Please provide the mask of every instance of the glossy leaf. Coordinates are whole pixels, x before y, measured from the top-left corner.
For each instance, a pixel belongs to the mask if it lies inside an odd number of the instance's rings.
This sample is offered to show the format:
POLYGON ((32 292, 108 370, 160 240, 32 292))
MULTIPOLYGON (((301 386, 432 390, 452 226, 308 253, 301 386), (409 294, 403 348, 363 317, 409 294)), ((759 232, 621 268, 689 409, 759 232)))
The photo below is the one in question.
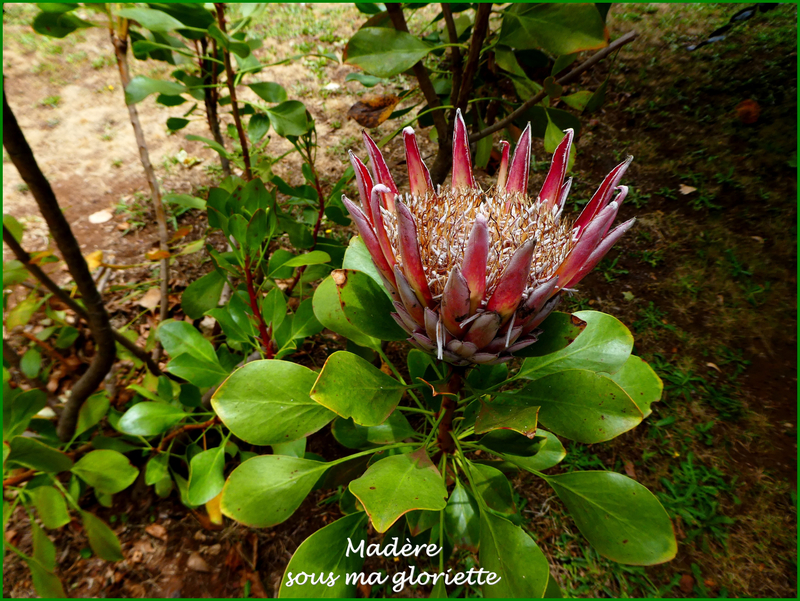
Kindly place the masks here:
POLYGON ((339 519, 315 532, 301 543, 295 552, 286 568, 279 591, 279 598, 354 598, 356 594, 356 582, 347 583, 347 575, 360 572, 365 559, 358 553, 347 553, 348 545, 341 542, 348 541, 354 548, 367 539, 367 515, 363 512, 358 512, 339 519), (333 586, 322 583, 316 584, 295 582, 293 577, 303 572, 307 574, 333 574, 336 580, 333 586))
POLYGON ((125 90, 125 99, 127 104, 135 104, 143 100, 148 96, 155 93, 167 95, 179 95, 187 91, 186 87, 179 83, 173 81, 157 79, 136 75, 129 83, 125 90))
POLYGON ((191 458, 187 492, 187 496, 190 502, 195 505, 204 504, 214 498, 222 491, 225 481, 223 470, 225 462, 225 446, 221 446, 201 452, 191 458))
POLYGON ((108 395, 104 392, 100 392, 94 394, 87 399, 81 407, 79 411, 75 434, 77 436, 88 430, 100 422, 107 413, 110 405, 108 395))
POLYGON ((519 357, 539 357, 560 351, 570 345, 586 327, 586 322, 571 314, 553 311, 537 328, 542 331, 535 344, 513 354, 519 357))
POLYGON ((359 271, 343 269, 332 272, 333 281, 336 285, 342 309, 348 320, 357 328, 366 335, 383 340, 404 340, 409 336, 390 316, 394 311, 394 307, 387 297, 382 286, 378 286, 369 275, 359 271))
MULTIPOLYGON (((370 276, 376 284, 383 288, 383 284, 379 272, 372 259, 368 249, 360 236, 354 236, 350 241, 344 256, 343 265, 343 269, 359 271, 364 273, 370 276)), ((389 297, 388 291, 386 294, 389 297)))
POLYGON ((207 311, 214 309, 218 305, 222 291, 226 281, 225 277, 217 271, 213 270, 190 284, 183 293, 181 297, 181 306, 185 314, 192 319, 201 319, 207 311))
POLYGON ((287 94, 285 89, 279 84, 272 82, 257 82, 246 85, 261 98, 267 102, 277 104, 287 100, 287 94))
POLYGON ((386 532, 393 523, 404 514, 412 510, 421 509, 436 511, 443 509, 447 502, 447 492, 441 475, 424 450, 388 457, 370 466, 362 476, 350 483, 349 488, 362 504, 369 515, 373 525, 378 532, 386 532))
POLYGON ((512 487, 508 479, 501 471, 490 465, 469 462, 469 467, 476 494, 480 495, 486 505, 494 511, 504 514, 511 514, 516 513, 512 487))
POLYGON ((60 581, 58 577, 53 572, 48 570, 34 558, 25 557, 24 560, 26 564, 31 572, 33 586, 37 594, 43 598, 65 598, 66 596, 60 581))
POLYGON ((132 406, 120 419, 116 427, 119 431, 129 435, 146 436, 155 436, 168 430, 190 414, 169 403, 158 401, 144 401, 132 406))
POLYGON ((301 102, 294 100, 288 100, 266 111, 270 118, 271 123, 276 133, 282 137, 291 136, 300 136, 308 132, 313 126, 313 120, 310 120, 305 107, 301 102))
POLYGON ((49 529, 54 529, 65 525, 70 522, 70 519, 65 499, 59 490, 52 486, 39 486, 30 491, 34 505, 41 520, 44 526, 49 529))
POLYGON ((9 441, 10 451, 7 460, 32 469, 52 473, 58 473, 68 470, 73 467, 73 462, 67 455, 35 439, 22 436, 16 436, 9 441))
POLYGON ((122 554, 120 542, 116 535, 108 525, 100 518, 89 512, 83 511, 81 513, 84 529, 92 549, 97 556, 108 561, 120 561, 124 559, 122 554))
POLYGON ((331 259, 328 253, 316 250, 291 258, 282 265, 288 267, 295 267, 320 264, 330 262, 331 259))
POLYGON ((447 505, 444 511, 444 529, 456 545, 462 546, 472 551, 477 551, 480 541, 480 513, 478 503, 469 491, 462 484, 458 479, 449 497, 447 505))
POLYGON ((677 554, 677 545, 672 525, 666 511, 650 491, 634 480, 618 473, 601 471, 587 471, 562 474, 545 478, 568 508, 579 530, 600 554, 614 561, 631 565, 654 565, 671 560, 677 554))
POLYGON ((481 401, 481 408, 478 413, 474 428, 475 434, 482 434, 492 430, 503 429, 513 430, 531 439, 536 434, 538 407, 515 403, 512 395, 504 396, 500 395, 490 402, 481 401))
POLYGON ((528 471, 542 471, 553 467, 562 461, 566 455, 566 451, 563 445, 555 435, 541 428, 538 428, 536 434, 538 445, 536 453, 528 457, 517 456, 509 454, 503 454, 504 459, 528 471))
POLYGON ((145 483, 148 485, 155 485, 169 475, 168 469, 169 459, 169 453, 157 453, 151 457, 147 463, 145 470, 145 483))
POLYGON ((55 546, 45 532, 35 521, 31 521, 30 525, 33 542, 33 557, 46 569, 50 571, 54 571, 56 566, 56 551, 55 546))
POLYGON ((323 280, 314 292, 313 301, 313 309, 315 315, 322 325, 334 332, 343 336, 362 347, 377 348, 380 344, 380 340, 367 335, 362 332, 349 320, 342 309, 338 291, 334 280, 330 276, 323 280))
POLYGON ((173 358, 167 366, 166 370, 172 374, 189 382, 200 388, 210 387, 216 385, 228 375, 228 371, 221 366, 216 356, 214 361, 209 361, 192 356, 188 352, 173 358))
POLYGON ((141 26, 151 31, 158 32, 168 32, 184 27, 181 22, 164 12, 149 8, 127 8, 116 11, 116 15, 137 21, 141 26))
POLYGON ((284 443, 278 443, 271 445, 274 455, 280 455, 294 457, 304 458, 306 452, 307 438, 302 438, 295 441, 284 443))
POLYGON ((251 458, 239 465, 229 476, 223 489, 221 504, 222 513, 227 516, 248 526, 260 528, 273 526, 282 522, 289 518, 299 506, 328 467, 325 463, 303 459, 274 455, 265 455, 251 458))
POLYGON ((46 394, 41 390, 35 389, 15 395, 12 399, 7 396, 3 399, 3 440, 9 440, 23 433, 27 428, 32 418, 47 405, 47 401, 46 394))
POLYGON ((415 432, 401 411, 394 411, 385 422, 377 426, 365 427, 354 423, 352 419, 337 418, 332 425, 332 432, 337 441, 344 446, 351 449, 357 449, 368 448, 373 445, 392 444, 414 436, 415 432))
POLYGON ((186 352, 191 356, 213 363, 217 362, 217 357, 212 344, 195 328, 191 324, 184 321, 166 320, 159 327, 157 333, 158 338, 167 353, 172 357, 176 357, 186 352))
POLYGON ((534 455, 538 449, 538 443, 535 438, 526 436, 512 430, 502 429, 490 431, 480 439, 480 444, 490 450, 501 455, 510 454, 526 457, 534 455))
POLYGON ((401 398, 405 387, 357 355, 342 350, 332 354, 327 360, 310 393, 312 399, 344 418, 352 417, 355 423, 365 426, 376 426, 383 423, 395 409, 401 398))
POLYGON ((604 22, 594 4, 522 4, 514 5, 505 12, 499 42, 517 49, 527 49, 540 48, 556 56, 570 54, 585 50, 599 49, 607 45, 604 22))
POLYGON ((318 321, 314 314, 313 307, 313 300, 309 297, 299 305, 294 314, 291 324, 291 339, 299 339, 315 335, 322 331, 324 326, 318 321))
POLYGON ((549 566, 546 558, 536 543, 519 527, 505 519, 485 510, 481 510, 480 548, 479 559, 481 567, 500 576, 499 582, 483 585, 482 590, 485 598, 543 598, 549 576, 549 566))
POLYGON ((608 377, 615 382, 627 393, 642 412, 646 419, 652 412, 651 405, 661 399, 663 388, 663 383, 650 366, 644 360, 637 356, 631 355, 621 369, 608 377))
POLYGON ((35 32, 49 37, 62 38, 78 29, 92 27, 92 23, 83 20, 68 12, 48 12, 44 11, 35 16, 32 26, 35 32))
POLYGON ((308 395, 315 383, 316 373, 306 367, 293 363, 276 360, 261 360, 248 363, 235 371, 217 390, 211 400, 213 409, 226 426, 238 437, 251 444, 266 445, 287 442, 303 438, 321 429, 336 416, 308 395))
POLYGON ((428 54, 432 47, 411 34, 388 28, 376 28, 371 27, 360 29, 349 41, 346 48, 346 62, 362 68, 365 72, 381 78, 393 76, 409 69, 428 54))
POLYGON ((138 469, 132 465, 126 457, 120 453, 112 450, 94 450, 86 454, 74 464, 71 471, 91 486, 101 493, 114 494, 123 490, 134 482, 139 473, 138 469))
POLYGON ((558 372, 571 369, 581 369, 609 373, 617 372, 625 363, 630 355, 633 345, 633 338, 627 327, 614 317, 595 311, 580 311, 573 315, 587 323, 585 329, 565 348, 553 353, 539 357, 532 357, 525 360, 518 374, 521 377, 533 380, 558 372))

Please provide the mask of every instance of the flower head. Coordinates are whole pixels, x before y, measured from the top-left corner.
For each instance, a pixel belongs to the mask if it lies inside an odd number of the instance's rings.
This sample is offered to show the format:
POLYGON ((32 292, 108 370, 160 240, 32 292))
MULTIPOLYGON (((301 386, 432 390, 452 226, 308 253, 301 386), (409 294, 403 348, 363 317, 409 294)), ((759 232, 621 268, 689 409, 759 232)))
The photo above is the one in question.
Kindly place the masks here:
POLYGON ((573 224, 561 217, 572 179, 564 179, 574 133, 569 129, 555 152, 550 169, 537 199, 527 197, 531 149, 530 124, 523 132, 509 164, 509 142, 504 142, 497 184, 485 192, 476 184, 472 170, 467 131, 461 113, 457 111, 454 134, 451 188, 434 187, 411 128, 403 130, 410 189, 409 193, 400 193, 375 142, 364 132, 371 170, 351 152, 361 204, 343 198, 394 302, 396 322, 410 334, 409 343, 455 365, 502 363, 511 359, 514 353, 536 342, 537 328, 559 302, 562 291, 570 289, 589 273, 635 220, 628 221, 610 230, 628 188, 618 185, 632 157, 611 171, 573 224))

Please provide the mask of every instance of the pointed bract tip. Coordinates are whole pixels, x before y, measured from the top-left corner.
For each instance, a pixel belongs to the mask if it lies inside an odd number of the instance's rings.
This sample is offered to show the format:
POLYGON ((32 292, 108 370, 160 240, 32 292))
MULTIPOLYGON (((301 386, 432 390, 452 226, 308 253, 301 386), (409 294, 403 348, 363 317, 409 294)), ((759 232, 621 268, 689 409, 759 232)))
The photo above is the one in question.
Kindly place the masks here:
POLYGON ((453 159, 451 185, 452 189, 467 188, 475 188, 475 183, 474 176, 472 172, 472 167, 468 135, 465 122, 461 114, 460 110, 457 110, 453 133, 453 159))
POLYGON ((529 123, 521 134, 510 165, 506 187, 507 191, 511 192, 526 193, 528 185, 528 177, 530 169, 531 143, 531 125, 529 123))
POLYGON ((415 135, 415 131, 411 126, 407 126, 403 129, 403 133, 407 135, 415 135))
POLYGON ((382 193, 390 193, 392 192, 390 188, 389 189, 386 185, 379 183, 373 186, 371 193, 373 193, 373 194, 377 192, 382 193))

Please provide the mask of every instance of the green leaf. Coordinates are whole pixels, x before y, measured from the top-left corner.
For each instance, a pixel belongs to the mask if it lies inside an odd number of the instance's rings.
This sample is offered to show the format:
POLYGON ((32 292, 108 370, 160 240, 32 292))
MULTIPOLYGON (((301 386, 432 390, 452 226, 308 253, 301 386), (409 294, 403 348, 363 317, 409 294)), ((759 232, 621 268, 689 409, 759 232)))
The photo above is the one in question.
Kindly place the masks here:
POLYGON ((171 193, 163 196, 162 200, 165 202, 174 204, 185 207, 202 210, 206 210, 206 201, 200 198, 195 197, 188 194, 183 194, 171 193))
POLYGON ((271 445, 274 455, 280 455, 292 457, 304 458, 306 453, 307 438, 302 438, 295 441, 283 443, 278 443, 271 445))
MULTIPOLYGON (((556 149, 565 136, 564 131, 550 119, 548 113, 548 121, 544 137, 544 141, 545 151, 549 153, 554 153, 556 149)), ((575 146, 571 146, 568 160, 567 171, 571 170, 575 160, 576 152, 575 146)))
POLYGON ((306 108, 301 102, 294 100, 289 100, 267 110, 272 126, 277 134, 282 137, 291 136, 299 136, 303 135, 311 130, 313 126, 313 121, 308 114, 306 108))
POLYGON ((118 16, 137 21, 143 28, 156 32, 169 32, 184 26, 181 22, 162 11, 148 8, 126 8, 115 12, 118 16))
POLYGON ((331 275, 322 281, 314 292, 312 304, 315 316, 323 326, 345 337, 360 346, 376 349, 380 345, 380 341, 363 333, 348 320, 341 306, 336 285, 331 275))
POLYGON ((586 107, 593 95, 592 92, 586 91, 581 91, 565 96, 561 96, 561 100, 571 107, 579 111, 583 111, 586 107))
POLYGON ((29 348, 21 358, 19 364, 20 371, 28 377, 32 379, 37 377, 42 367, 42 355, 34 348, 29 348))
POLYGON ((13 462, 38 471, 53 473, 59 473, 68 470, 73 467, 73 462, 67 455, 35 439, 21 436, 16 436, 9 441, 10 451, 6 462, 13 462))
POLYGON ((539 357, 560 351, 570 345, 586 327, 586 322, 571 314, 560 312, 552 312, 539 327, 542 332, 539 336, 536 343, 514 354, 519 357, 539 357))
POLYGON ((145 471, 145 483, 148 485, 154 485, 166 477, 168 477, 168 473, 169 453, 157 453, 151 457, 146 466, 145 471))
POLYGON ((315 532, 303 541, 295 552, 286 568, 280 587, 279 598, 354 598, 356 594, 356 582, 347 583, 347 575, 361 572, 365 557, 358 553, 347 552, 348 546, 343 540, 356 547, 367 540, 367 515, 363 512, 358 512, 341 518, 315 532), (295 582, 295 578, 302 572, 309 574, 333 574, 336 580, 332 587, 327 584, 331 581, 316 584, 295 582))
POLYGON ((208 147, 215 151, 223 157, 230 158, 229 154, 222 145, 213 140, 200 136, 192 134, 186 135, 186 140, 193 141, 199 141, 205 143, 207 147, 208 147))
POLYGON ((560 56, 555 60, 551 73, 552 76, 556 76, 559 74, 576 61, 578 57, 578 53, 573 53, 560 56))
POLYGON ((378 286, 368 274, 362 272, 345 269, 333 270, 332 277, 338 292, 341 306, 346 318, 357 328, 366 335, 383 340, 405 340, 409 336, 390 316, 394 311, 394 307, 386 295, 382 286, 378 286))
POLYGON ((295 267, 320 264, 330 262, 331 259, 329 254, 325 252, 316 250, 298 256, 292 257, 283 264, 284 267, 295 267))
POLYGON ((61 349, 69 348, 75 342, 80 332, 75 328, 71 326, 65 326, 61 328, 54 344, 56 348, 61 349))
POLYGON ((30 491, 34 505, 41 520, 44 526, 49 529, 55 529, 65 525, 70 522, 70 518, 65 500, 61 493, 54 486, 39 486, 30 491))
POLYGON ((268 132, 271 123, 268 115, 257 112, 252 115, 248 123, 248 136, 251 141, 255 143, 260 141, 268 132))
POLYGON ((214 362, 209 362, 192 356, 188 353, 184 353, 171 360, 167 366, 166 370, 176 376, 188 381, 199 388, 205 388, 217 385, 222 380, 228 375, 228 371, 224 369, 216 358, 214 362))
POLYGON ((228 477, 223 490, 221 504, 222 513, 235 520, 251 527, 262 528, 274 526, 288 519, 299 506, 328 467, 325 463, 303 459, 276 455, 265 455, 251 458, 240 464, 228 477))
POLYGON ((268 324, 272 324, 273 331, 277 329, 285 319, 287 311, 287 303, 284 295, 280 288, 275 287, 262 299, 260 308, 262 316, 268 324))
POLYGON ((447 503, 447 492, 441 475, 423 448, 415 452, 391 456, 375 463, 359 478, 350 483, 349 488, 362 504, 369 515, 373 525, 378 532, 386 532, 392 524, 404 514, 410 511, 420 509, 435 511, 444 509, 447 503))
POLYGON ((226 281, 225 277, 215 270, 194 281, 186 288, 181 297, 181 306, 186 315, 193 319, 199 319, 203 317, 206 312, 217 307, 223 289, 226 281))
POLYGON ((315 372, 298 364, 276 360, 260 360, 248 363, 235 371, 217 390, 211 400, 213 409, 227 427, 238 437, 251 444, 266 445, 288 442, 303 438, 321 429, 334 418, 335 414, 319 404, 308 395, 317 378, 315 372))
POLYGON ((136 75, 129 83, 125 90, 125 98, 127 104, 135 104, 143 100, 148 96, 155 93, 167 95, 179 95, 187 91, 185 86, 176 82, 151 78, 143 76, 136 75))
POLYGON ((601 108, 605 101, 605 96, 608 83, 608 77, 595 91, 585 106, 585 110, 589 113, 595 112, 601 108))
POLYGON ((217 496, 222 490, 225 483, 224 473, 225 455, 225 446, 221 445, 218 447, 200 452, 191 459, 190 465, 187 496, 190 502, 195 505, 202 505, 217 496))
POLYGON ((122 561, 124 558, 122 554, 120 542, 116 535, 108 525, 101 519, 90 512, 82 511, 81 515, 85 531, 92 549, 97 556, 107 561, 122 561))
POLYGON ((545 478, 568 508, 579 530, 600 554, 614 561, 630 565, 655 565, 673 559, 677 552, 677 545, 672 525, 666 511, 652 493, 638 482, 618 473, 601 471, 586 471, 562 474, 545 478))
POLYGON ((566 451, 563 445, 555 435, 539 427, 536 432, 536 438, 540 441, 537 451, 534 455, 527 457, 518 456, 510 454, 503 454, 504 459, 509 462, 528 471, 542 471, 553 467, 562 461, 566 455, 566 451))
POLYGON ((32 418, 47 405, 47 401, 46 394, 41 390, 35 389, 15 395, 12 399, 7 394, 3 400, 3 440, 9 440, 23 433, 27 428, 32 418))
POLYGON ((56 566, 56 551, 55 546, 41 527, 36 522, 32 521, 30 523, 33 542, 33 557, 46 569, 50 571, 54 571, 56 566))
POLYGON ((473 552, 477 551, 480 541, 480 520, 478 503, 458 479, 455 486, 451 493, 446 507, 444 511, 444 526, 446 531, 455 544, 462 546, 473 552))
POLYGON ((361 29, 350 39, 346 47, 346 62, 360 67, 366 72, 372 75, 383 78, 393 76, 409 69, 426 56, 433 47, 411 34, 387 28, 376 28, 370 27, 361 29))
POLYGON ((123 490, 132 484, 138 475, 140 471, 132 465, 124 455, 112 450, 95 450, 88 453, 75 463, 71 471, 100 492, 107 494, 114 494, 123 490))
POLYGON ((511 430, 501 429, 491 431, 481 438, 480 443, 483 446, 496 453, 502 455, 509 454, 526 457, 534 455, 538 449, 538 444, 535 438, 530 438, 511 430))
POLYGON ((518 49, 528 49, 539 48, 558 56, 602 48, 608 45, 606 38, 604 22, 594 4, 515 4, 505 11, 499 39, 500 43, 518 49))
POLYGON ((332 432, 336 440, 345 447, 352 449, 368 448, 373 445, 379 445, 395 443, 414 436, 415 432, 401 411, 394 411, 385 422, 377 426, 365 427, 357 424, 351 419, 337 418, 332 425, 332 432))
POLYGON ((168 118, 166 122, 167 128, 171 131, 177 131, 184 128, 191 122, 187 119, 179 118, 168 118))
POLYGON ((481 399, 481 408, 477 416, 474 428, 475 434, 480 434, 499 429, 506 429, 515 431, 527 437, 532 438, 536 432, 538 407, 514 402, 513 395, 500 395, 488 403, 481 399))
POLYGON ((558 435, 583 443, 594 443, 609 440, 638 425, 643 419, 642 413, 624 390, 606 375, 584 370, 570 370, 549 375, 530 383, 516 394, 530 404, 539 406, 539 421, 558 435))
POLYGON ((365 426, 376 426, 383 423, 395 409, 401 398, 405 387, 393 378, 387 375, 357 355, 343 351, 337 351, 328 358, 310 393, 311 398, 344 418, 352 417, 355 423, 365 426))
POLYGON ((479 561, 482 568, 500 577, 499 582, 485 584, 482 588, 484 598, 543 598, 549 576, 549 566, 546 558, 536 543, 519 527, 505 519, 485 510, 481 510, 480 546, 479 561))
POLYGON ((295 312, 291 324, 291 339, 299 339, 315 335, 322 331, 324 326, 318 321, 314 314, 313 307, 313 302, 311 298, 307 298, 299 306, 295 312))
POLYGON ((579 319, 585 321, 587 325, 574 341, 565 348, 545 356, 528 358, 523 363, 518 376, 533 380, 561 371, 572 369, 583 369, 600 372, 613 373, 619 370, 625 363, 630 355, 633 345, 633 338, 626 326, 610 315, 593 311, 581 311, 574 314, 579 319))
POLYGON ((37 297, 37 293, 33 291, 30 295, 20 302, 12 309, 5 314, 6 324, 6 331, 12 331, 18 326, 23 326, 27 325, 34 313, 42 303, 37 297))
POLYGON ((88 430, 100 422, 101 419, 107 414, 110 404, 108 396, 105 392, 100 392, 94 394, 88 398, 80 408, 75 433, 75 437, 88 430))
POLYGON ((120 432, 127 434, 146 437, 158 435, 168 430, 190 414, 172 404, 160 401, 144 401, 134 405, 123 414, 116 427, 120 432))
MULTIPOLYGON (((66 596, 60 581, 58 577, 53 572, 48 570, 35 559, 28 557, 23 557, 24 560, 31 572, 33 585, 36 592, 41 598, 65 598, 66 596)), ((54 36, 58 38, 64 36, 54 36)))
POLYGON ((271 82, 257 82, 248 84, 248 87, 260 97, 267 102, 276 104, 281 103, 287 100, 287 93, 283 86, 277 83, 271 82))
POLYGON ((373 87, 383 81, 383 79, 378 77, 373 76, 358 72, 352 72, 347 74, 345 78, 345 82, 352 81, 356 81, 360 82, 363 86, 368 87, 373 87))
POLYGON ((58 38, 63 38, 77 29, 93 27, 95 25, 83 20, 74 15, 67 12, 62 13, 50 12, 40 12, 34 19, 32 24, 33 30, 37 33, 51 37, 58 38))
POLYGON ((512 488, 508 479, 500 470, 488 465, 468 462, 470 471, 475 488, 474 492, 479 495, 488 508, 499 513, 510 515, 516 512, 512 488))
POLYGON ((6 213, 3 213, 3 226, 8 229, 12 236, 18 243, 22 242, 23 233, 25 228, 20 224, 18 220, 10 214, 6 213))
MULTIPOLYGON (((377 267, 376 267, 366 246, 360 236, 354 236, 350 241, 344 257, 343 264, 343 269, 353 270, 365 273, 371 277, 379 287, 383 288, 383 283, 377 267)), ((386 291, 387 298, 391 297, 386 291)))
POLYGON ((663 388, 663 383, 650 366, 644 360, 637 356, 631 355, 621 369, 608 377, 616 383, 627 393, 643 414, 644 418, 648 417, 652 412, 651 405, 661 399, 663 388))
POLYGON ((165 351, 173 358, 185 353, 212 363, 217 362, 216 354, 211 343, 203 337, 201 333, 190 324, 184 321, 166 320, 158 328, 157 335, 165 351))

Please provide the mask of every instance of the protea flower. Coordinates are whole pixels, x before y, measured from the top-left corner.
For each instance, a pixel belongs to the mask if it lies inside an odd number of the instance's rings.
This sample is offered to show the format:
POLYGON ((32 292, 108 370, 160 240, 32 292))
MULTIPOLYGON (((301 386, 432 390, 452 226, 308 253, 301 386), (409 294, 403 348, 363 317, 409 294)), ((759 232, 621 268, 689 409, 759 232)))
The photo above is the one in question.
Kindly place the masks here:
POLYGON ((536 200, 527 196, 531 149, 531 125, 524 130, 509 165, 509 142, 504 142, 497 184, 485 192, 476 184, 472 170, 467 131, 461 113, 457 111, 454 133, 452 180, 450 188, 434 187, 419 152, 414 132, 409 126, 403 132, 411 192, 400 193, 375 142, 363 132, 372 172, 350 151, 361 201, 360 206, 342 197, 394 302, 396 322, 410 334, 409 343, 454 365, 502 363, 511 359, 514 353, 536 342, 537 328, 558 303, 563 291, 572 289, 635 222, 634 218, 609 231, 628 188, 618 185, 632 158, 626 160, 610 172, 573 224, 561 217, 572 179, 564 180, 574 131, 568 130, 555 152, 548 175, 536 200))

